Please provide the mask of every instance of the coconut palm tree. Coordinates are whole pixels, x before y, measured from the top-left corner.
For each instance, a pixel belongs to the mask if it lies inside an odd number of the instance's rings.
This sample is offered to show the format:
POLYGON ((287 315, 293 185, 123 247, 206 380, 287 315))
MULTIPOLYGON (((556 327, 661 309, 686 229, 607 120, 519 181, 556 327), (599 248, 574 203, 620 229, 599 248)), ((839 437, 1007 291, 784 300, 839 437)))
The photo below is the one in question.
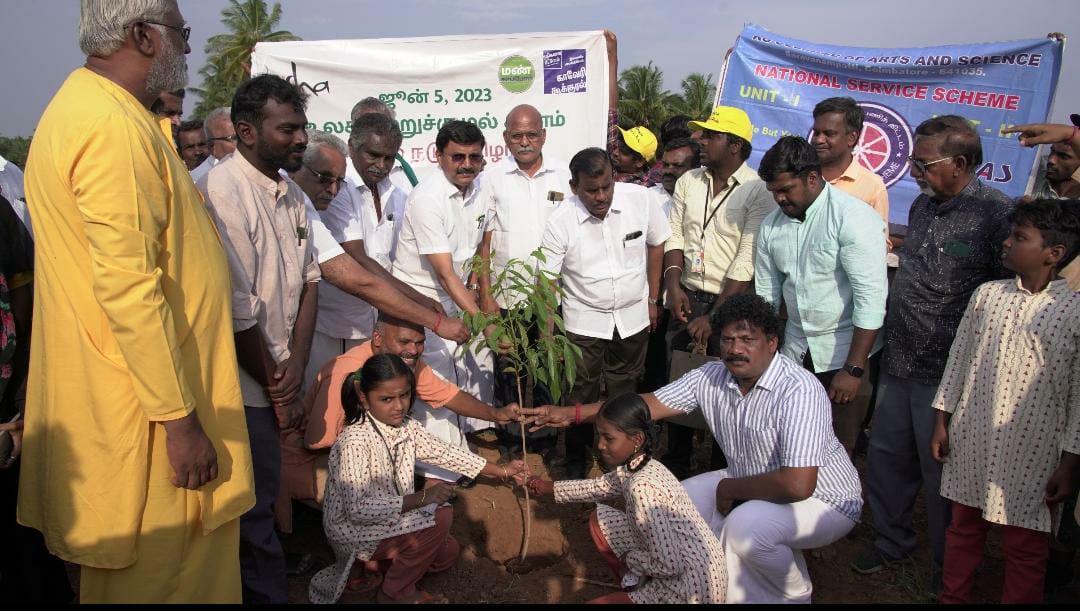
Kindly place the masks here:
POLYGON ((704 119, 712 112, 716 90, 712 74, 692 73, 681 81, 682 93, 675 96, 672 105, 673 114, 681 114, 689 116, 694 119, 704 119))
POLYGON ((621 122, 628 125, 645 126, 656 132, 669 114, 668 109, 673 97, 671 93, 663 88, 663 72, 650 61, 647 65, 635 65, 623 71, 619 78, 619 100, 618 109, 621 122))
POLYGON ((200 117, 214 108, 228 103, 237 87, 250 77, 250 58, 256 44, 260 42, 272 42, 296 40, 301 38, 286 30, 276 30, 283 14, 280 2, 275 2, 269 9, 265 0, 229 0, 229 4, 222 10, 222 23, 227 31, 209 38, 206 44, 207 63, 199 72, 204 78, 202 88, 192 88, 193 92, 202 95, 202 100, 193 114, 200 117))

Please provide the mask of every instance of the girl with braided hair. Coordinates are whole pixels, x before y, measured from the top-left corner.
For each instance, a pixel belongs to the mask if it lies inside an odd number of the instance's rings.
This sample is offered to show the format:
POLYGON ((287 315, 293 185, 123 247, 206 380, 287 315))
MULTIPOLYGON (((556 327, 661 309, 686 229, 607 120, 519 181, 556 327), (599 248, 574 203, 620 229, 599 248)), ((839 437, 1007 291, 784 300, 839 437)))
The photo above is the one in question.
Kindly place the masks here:
POLYGON ((532 476, 526 485, 539 498, 553 497, 556 503, 597 502, 597 510, 590 516, 590 533, 596 546, 623 587, 623 591, 590 601, 596 603, 670 604, 675 603, 721 603, 725 602, 726 574, 724 556, 720 543, 693 504, 680 483, 659 461, 652 459, 659 427, 651 420, 648 406, 639 395, 630 393, 610 399, 601 407, 596 419, 598 438, 597 448, 603 462, 613 470, 596 479, 555 482, 532 476), (598 501, 621 497, 625 499, 625 512, 598 501))

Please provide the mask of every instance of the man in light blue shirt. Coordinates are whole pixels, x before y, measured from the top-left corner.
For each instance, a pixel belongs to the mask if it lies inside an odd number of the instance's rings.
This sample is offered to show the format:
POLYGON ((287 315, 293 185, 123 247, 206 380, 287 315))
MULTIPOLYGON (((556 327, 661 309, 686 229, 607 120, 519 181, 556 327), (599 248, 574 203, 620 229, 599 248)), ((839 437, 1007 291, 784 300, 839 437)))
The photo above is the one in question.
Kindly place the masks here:
POLYGON ((822 179, 819 159, 812 145, 800 137, 789 136, 780 139, 763 157, 758 172, 780 208, 764 219, 759 231, 755 264, 755 291, 778 310, 782 299, 788 314, 783 353, 813 372, 827 389, 832 404, 834 432, 850 455, 853 449, 872 394, 871 375, 867 370, 876 366, 876 359, 871 359, 882 347, 878 331, 883 325, 887 292, 885 231, 881 217, 867 204, 835 188, 822 179))

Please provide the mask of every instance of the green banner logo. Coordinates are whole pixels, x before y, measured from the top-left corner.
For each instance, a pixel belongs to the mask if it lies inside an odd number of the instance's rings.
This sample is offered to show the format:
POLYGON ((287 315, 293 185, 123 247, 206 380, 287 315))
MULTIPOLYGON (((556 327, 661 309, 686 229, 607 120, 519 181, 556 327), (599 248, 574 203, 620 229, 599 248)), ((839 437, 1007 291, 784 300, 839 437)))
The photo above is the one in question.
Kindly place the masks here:
POLYGON ((504 59, 499 68, 499 81, 506 90, 513 93, 521 93, 527 91, 534 81, 535 71, 533 64, 523 56, 514 55, 504 59))

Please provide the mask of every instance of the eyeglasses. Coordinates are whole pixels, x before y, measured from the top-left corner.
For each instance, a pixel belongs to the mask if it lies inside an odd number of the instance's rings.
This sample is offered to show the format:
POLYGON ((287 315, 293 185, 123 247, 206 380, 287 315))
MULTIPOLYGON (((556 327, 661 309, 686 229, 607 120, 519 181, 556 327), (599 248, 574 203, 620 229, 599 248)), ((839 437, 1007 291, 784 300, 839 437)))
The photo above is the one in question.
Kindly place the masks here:
POLYGON ((149 22, 144 19, 143 23, 159 26, 180 32, 180 36, 184 38, 184 42, 187 42, 190 37, 191 39, 191 26, 173 26, 156 22, 149 22))
POLYGON ((309 165, 305 165, 309 172, 310 172, 318 178, 320 184, 324 186, 328 186, 335 184, 340 188, 344 183, 346 179, 345 177, 337 177, 331 174, 327 174, 321 173, 315 170, 309 165))
POLYGON ((947 157, 927 162, 922 161, 912 157, 909 157, 909 161, 914 168, 918 169, 920 173, 926 173, 928 167, 935 164, 946 161, 950 161, 954 157, 947 157))
POLYGON ((541 138, 543 134, 539 132, 517 132, 508 134, 508 138, 513 142, 520 142, 526 139, 533 142, 537 141, 541 138))
POLYGON ((465 162, 466 158, 473 164, 481 165, 484 161, 483 155, 476 153, 467 155, 463 153, 455 153, 450 155, 452 161, 457 164, 461 164, 465 162))
POLYGON ((208 139, 209 142, 222 141, 226 141, 235 144, 238 140, 238 136, 234 135, 225 136, 219 137, 213 137, 208 139))

